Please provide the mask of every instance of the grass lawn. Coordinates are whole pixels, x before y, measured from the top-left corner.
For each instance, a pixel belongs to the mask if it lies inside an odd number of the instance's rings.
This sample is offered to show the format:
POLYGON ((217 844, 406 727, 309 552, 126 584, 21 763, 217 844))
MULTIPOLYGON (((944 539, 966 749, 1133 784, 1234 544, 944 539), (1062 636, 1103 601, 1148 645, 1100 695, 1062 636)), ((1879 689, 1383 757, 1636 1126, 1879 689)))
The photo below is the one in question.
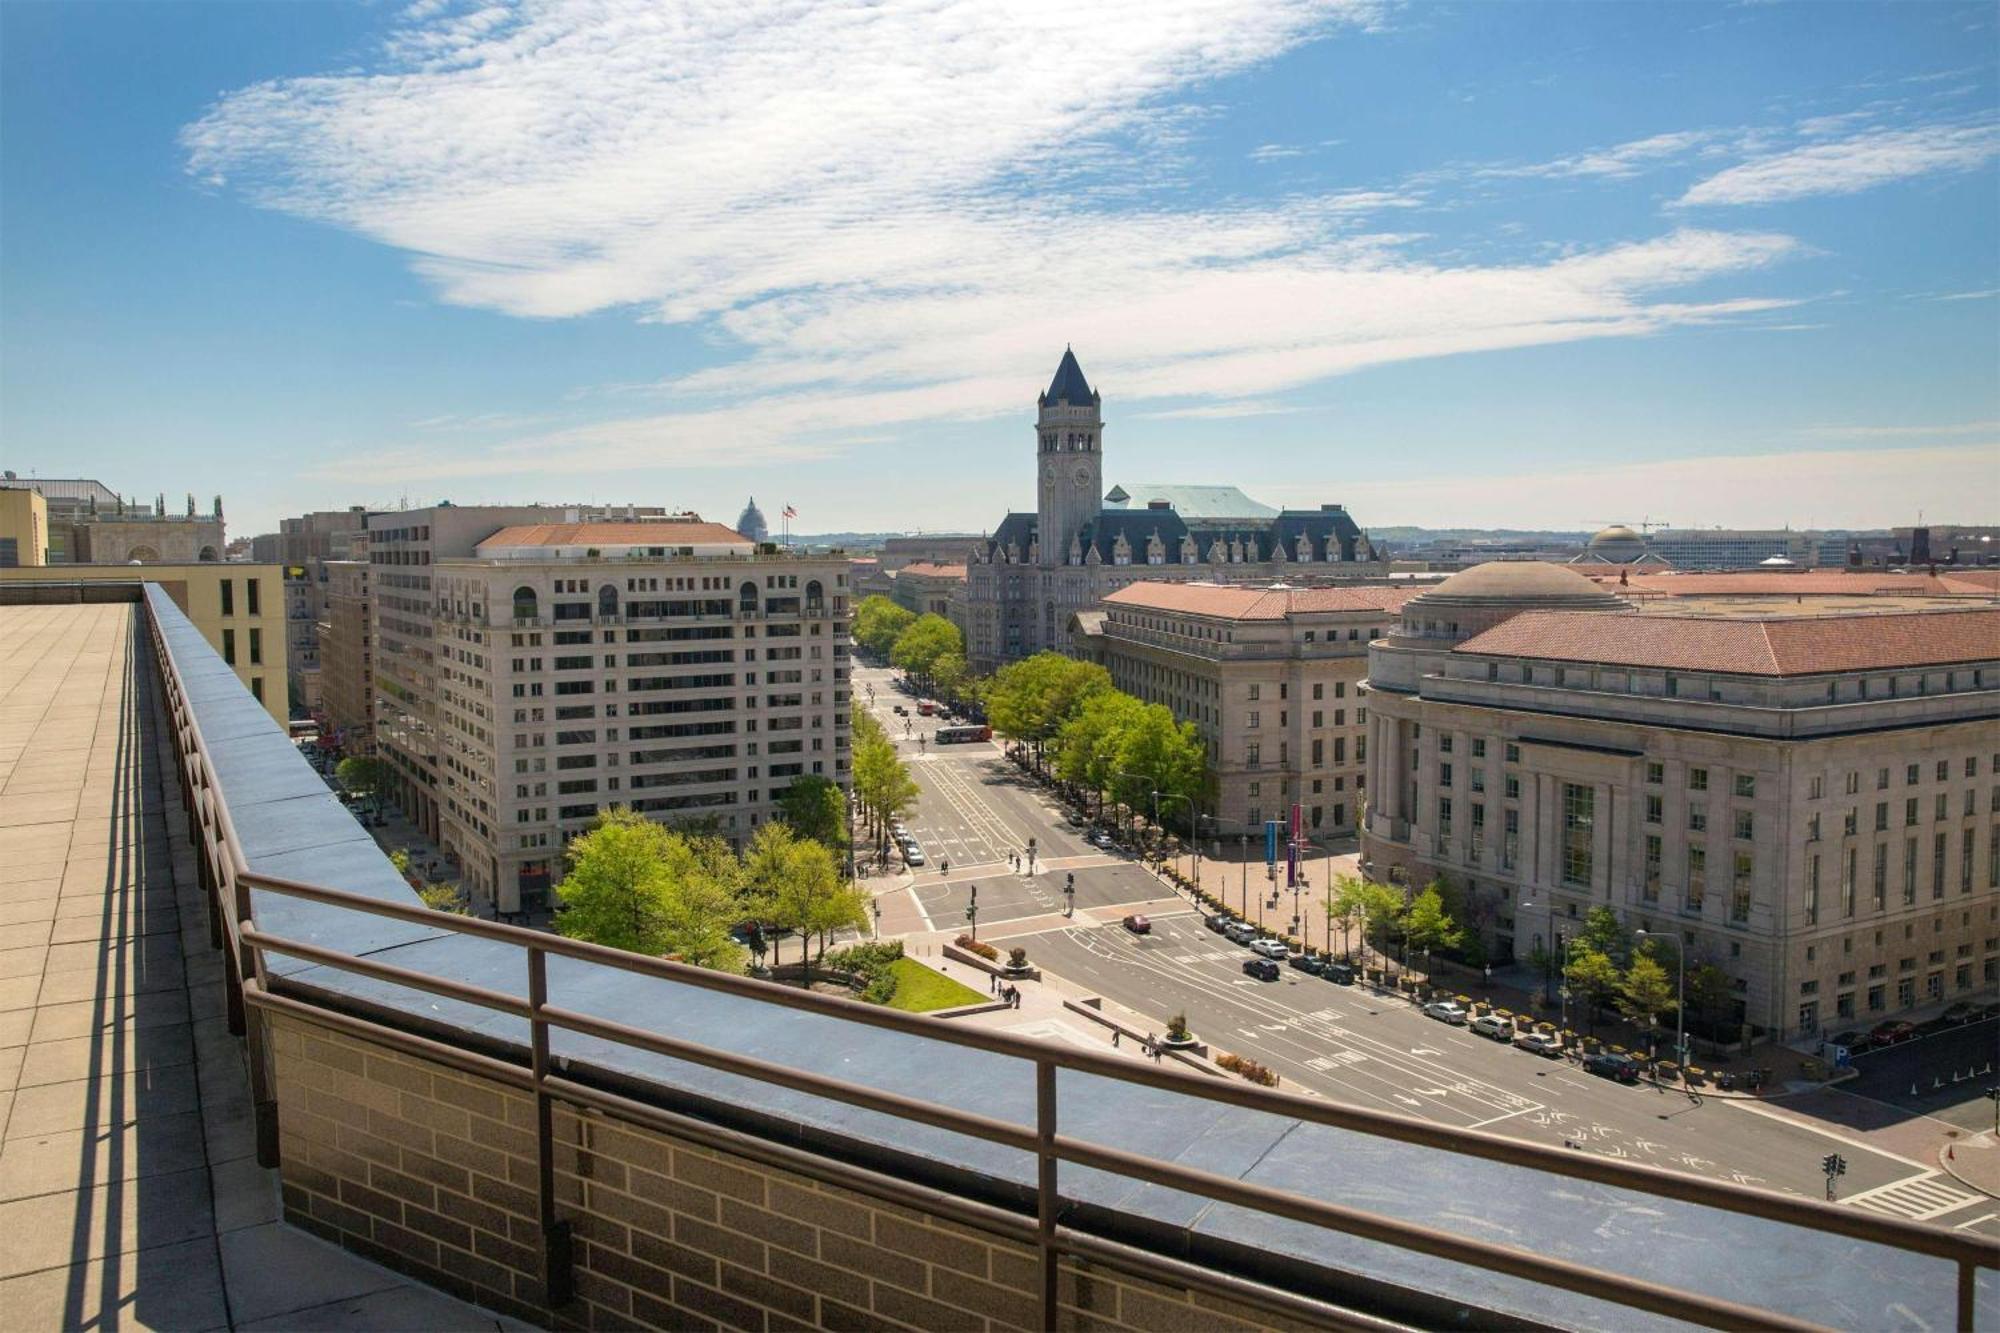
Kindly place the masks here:
POLYGON ((911 1012, 924 1012, 984 1002, 990 998, 909 958, 901 958, 891 964, 891 970, 897 979, 897 987, 888 1007, 911 1012))

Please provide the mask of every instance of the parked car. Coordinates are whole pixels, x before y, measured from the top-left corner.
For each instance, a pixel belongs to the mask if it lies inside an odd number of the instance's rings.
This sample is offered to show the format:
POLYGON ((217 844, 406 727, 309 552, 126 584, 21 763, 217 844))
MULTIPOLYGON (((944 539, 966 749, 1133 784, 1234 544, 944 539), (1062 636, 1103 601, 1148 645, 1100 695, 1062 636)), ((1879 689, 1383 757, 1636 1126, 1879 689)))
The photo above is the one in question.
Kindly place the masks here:
POLYGON ((1252 941, 1249 946, 1253 952, 1271 960, 1282 960, 1288 957, 1290 951, 1282 941, 1272 938, 1259 938, 1252 941))
POLYGON ((1847 1030, 1833 1035, 1826 1040, 1831 1045, 1846 1048, 1850 1054, 1857 1054, 1869 1049, 1871 1043, 1868 1034, 1855 1030, 1847 1030))
POLYGON ((1979 1007, 1969 1002, 1957 1002, 1945 1009, 1940 1016, 1945 1023, 1955 1025, 1976 1021, 1980 1015, 1979 1007))
POLYGON ((1868 1032, 1871 1045, 1884 1046, 1896 1044, 1913 1038, 1917 1034, 1914 1025, 1906 1021, 1890 1020, 1878 1024, 1868 1032))
POLYGON ((1223 932, 1230 941, 1239 944, 1248 944, 1257 937, 1256 928, 1248 923, 1234 920, 1223 932))
POLYGON ((1513 1040, 1513 1045, 1522 1050, 1548 1058, 1559 1058, 1562 1053, 1562 1043, 1555 1034, 1530 1030, 1519 1033, 1513 1040))
POLYGON ((1280 979, 1280 970, 1275 962, 1263 957, 1253 957, 1243 960, 1242 969, 1247 975, 1262 981, 1274 982, 1280 979))
POLYGON ((891 825, 891 833, 893 838, 899 841, 908 836, 908 828, 902 821, 894 821, 891 825))
POLYGON ((1462 1026, 1468 1022, 1468 1011, 1454 1000, 1428 1002, 1423 1008, 1423 1013, 1428 1017, 1454 1025, 1462 1026))
POLYGON ((1515 1032, 1513 1023, 1510 1019, 1489 1013, 1473 1018, 1469 1025, 1470 1030, 1480 1035, 1502 1042, 1512 1042, 1515 1032))
POLYGON ((911 840, 903 845, 903 852, 906 864, 912 867, 920 867, 926 864, 926 859, 921 848, 915 841, 911 840))
POLYGON ((1225 913, 1218 913, 1204 918, 1204 925, 1211 931, 1217 933, 1225 933, 1229 927, 1235 923, 1234 918, 1225 913))
POLYGON ((908 716, 908 710, 903 704, 896 704, 892 706, 894 714, 904 716, 908 716))
POLYGON ((1321 973, 1324 978, 1341 985, 1352 985, 1355 980, 1355 970, 1352 965, 1341 962, 1328 962, 1321 973))
POLYGON ((1638 1082, 1640 1067, 1631 1057, 1610 1052, 1597 1052, 1584 1057, 1582 1067, 1588 1073, 1626 1083, 1638 1082))
POLYGON ((1142 914, 1132 914, 1124 917, 1121 923, 1125 929, 1134 934, 1143 935, 1151 933, 1151 924, 1149 918, 1142 914))
POLYGON ((1306 972, 1311 975, 1321 975, 1329 961, 1323 956, 1305 952, 1289 956, 1288 966, 1306 972))
POLYGON ((1101 849, 1109 850, 1118 846, 1115 838, 1108 830, 1097 830, 1089 836, 1088 841, 1101 849))

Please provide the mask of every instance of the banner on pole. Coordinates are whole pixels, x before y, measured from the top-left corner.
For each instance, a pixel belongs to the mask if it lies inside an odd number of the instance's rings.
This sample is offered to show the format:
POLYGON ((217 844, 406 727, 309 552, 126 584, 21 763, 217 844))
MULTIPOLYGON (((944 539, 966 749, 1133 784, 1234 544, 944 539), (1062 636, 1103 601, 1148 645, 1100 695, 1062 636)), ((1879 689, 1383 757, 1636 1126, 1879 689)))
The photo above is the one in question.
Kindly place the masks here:
POLYGON ((1283 825, 1281 820, 1266 820, 1265 825, 1265 849, 1267 866, 1273 866, 1277 859, 1280 831, 1283 825))

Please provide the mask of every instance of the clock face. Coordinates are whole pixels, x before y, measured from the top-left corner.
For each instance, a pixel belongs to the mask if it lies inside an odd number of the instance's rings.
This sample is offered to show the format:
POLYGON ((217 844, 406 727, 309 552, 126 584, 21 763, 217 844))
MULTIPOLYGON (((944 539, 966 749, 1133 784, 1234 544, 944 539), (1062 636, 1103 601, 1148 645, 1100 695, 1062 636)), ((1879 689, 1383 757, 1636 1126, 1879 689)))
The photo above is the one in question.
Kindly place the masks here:
POLYGON ((1057 464, 1052 460, 1044 459, 1041 467, 1042 479, 1046 483, 1055 481, 1057 473, 1057 464))
POLYGON ((1074 470, 1074 484, 1080 488, 1091 486, 1091 469, 1086 465, 1080 465, 1074 470))

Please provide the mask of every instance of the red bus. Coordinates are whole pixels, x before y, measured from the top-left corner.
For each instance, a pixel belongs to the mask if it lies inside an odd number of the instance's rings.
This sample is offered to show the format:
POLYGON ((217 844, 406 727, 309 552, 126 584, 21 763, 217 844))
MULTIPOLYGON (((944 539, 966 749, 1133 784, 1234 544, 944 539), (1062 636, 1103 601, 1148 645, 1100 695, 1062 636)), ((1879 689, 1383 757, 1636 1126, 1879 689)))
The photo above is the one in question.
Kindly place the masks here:
POLYGON ((984 725, 959 725, 938 728, 933 739, 940 744, 947 744, 963 742, 982 742, 991 740, 991 727, 984 725))

